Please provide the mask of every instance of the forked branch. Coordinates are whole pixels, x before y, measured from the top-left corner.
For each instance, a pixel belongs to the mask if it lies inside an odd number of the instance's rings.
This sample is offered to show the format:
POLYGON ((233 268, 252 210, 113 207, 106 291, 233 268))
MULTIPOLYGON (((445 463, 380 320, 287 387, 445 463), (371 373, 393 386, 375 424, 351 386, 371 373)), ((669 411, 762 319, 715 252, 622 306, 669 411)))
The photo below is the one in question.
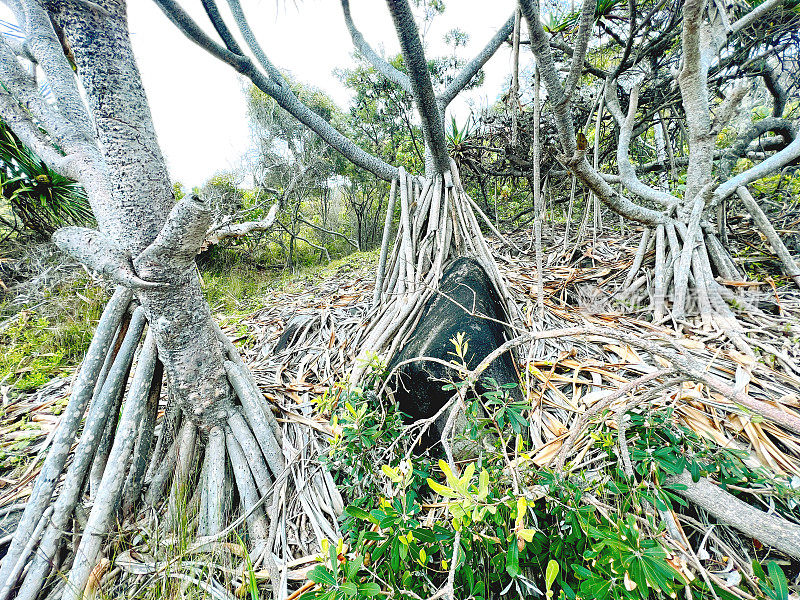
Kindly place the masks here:
POLYGON ((321 137, 324 141, 348 160, 386 181, 390 181, 397 176, 397 169, 379 158, 365 151, 331 125, 331 124, 301 102, 289 88, 280 72, 274 67, 256 41, 240 7, 235 0, 230 0, 232 11, 243 36, 265 70, 263 73, 248 56, 235 53, 211 39, 181 6, 174 0, 154 0, 169 19, 191 40, 220 60, 227 63, 240 73, 246 76, 262 91, 271 97, 286 111, 321 137))
POLYGON ((368 60, 371 65, 388 80, 397 85, 404 91, 410 94, 412 93, 411 82, 408 76, 396 68, 387 61, 378 55, 365 39, 360 30, 356 27, 351 15, 350 4, 349 0, 341 0, 341 4, 346 26, 349 32, 354 45, 364 58, 368 60))

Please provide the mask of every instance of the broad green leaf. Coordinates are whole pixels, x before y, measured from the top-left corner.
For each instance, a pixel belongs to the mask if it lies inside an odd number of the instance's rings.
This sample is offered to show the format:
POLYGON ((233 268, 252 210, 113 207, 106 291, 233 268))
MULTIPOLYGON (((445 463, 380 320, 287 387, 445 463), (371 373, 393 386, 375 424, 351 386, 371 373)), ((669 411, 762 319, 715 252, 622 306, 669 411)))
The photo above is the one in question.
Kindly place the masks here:
POLYGON ((515 525, 518 530, 522 528, 524 524, 524 519, 527 507, 527 502, 524 496, 519 496, 517 499, 517 513, 515 525))
POLYGON ((421 542, 426 543, 431 543, 431 544, 436 542, 436 536, 431 531, 424 529, 419 528, 412 531, 415 538, 421 542))
POLYGON ((768 572, 770 581, 775 590, 776 600, 788 600, 788 584, 785 576, 782 570, 775 561, 770 561, 768 564, 768 572))
POLYGON ((520 574, 518 548, 515 540, 510 545, 506 557, 506 572, 513 578, 520 574))
POLYGON ((356 584, 350 581, 347 581, 340 586, 340 590, 348 597, 355 597, 358 592, 358 588, 357 588, 356 584))
POLYGON ((533 541, 536 531, 532 529, 523 529, 518 531, 517 535, 525 541, 529 543, 533 541))
POLYGON ((455 491, 450 488, 436 482, 428 477, 427 481, 432 490, 447 498, 455 498, 459 496, 455 491))
POLYGON ((338 578, 339 570, 339 566, 337 546, 329 543, 329 552, 332 570, 332 572, 334 579, 338 578))
POLYGON ((362 597, 373 597, 381 593, 381 588, 377 583, 371 582, 359 585, 359 591, 362 597))
POLYGON ((559 570, 559 565, 556 561, 551 559, 548 563, 546 570, 546 586, 547 590, 550 590, 558 574, 559 570))
POLYGON ((481 473, 479 477, 479 490, 477 498, 480 502, 486 499, 488 495, 489 475, 486 469, 482 469, 481 473))
POLYGON ((608 598, 612 581, 593 577, 593 578, 582 583, 581 590, 586 596, 594 599, 595 600, 605 600, 608 598))
POLYGON ((346 579, 353 579, 360 569, 363 564, 363 557, 359 556, 355 556, 353 559, 349 560, 346 564, 346 579))
POLYGON ((459 482, 465 489, 469 484, 473 476, 475 471, 475 467, 474 463, 471 463, 465 468, 464 475, 460 478, 459 482))
POLYGON ((397 470, 390 467, 384 464, 381 467, 382 472, 394 483, 399 483, 402 479, 400 475, 397 470))
POLYGON ((352 517, 361 520, 371 520, 368 512, 360 508, 352 506, 345 507, 345 512, 352 517))
POLYGON ((308 577, 311 581, 324 585, 335 585, 336 580, 330 570, 320 564, 309 572, 308 577))

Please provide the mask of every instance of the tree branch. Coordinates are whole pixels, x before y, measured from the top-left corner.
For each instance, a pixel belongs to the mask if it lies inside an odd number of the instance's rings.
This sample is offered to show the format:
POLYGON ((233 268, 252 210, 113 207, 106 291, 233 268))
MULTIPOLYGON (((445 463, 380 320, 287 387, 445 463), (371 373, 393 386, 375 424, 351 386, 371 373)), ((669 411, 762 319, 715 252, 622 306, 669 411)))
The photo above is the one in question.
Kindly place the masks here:
POLYGON ((270 61, 254 34, 245 16, 239 0, 228 0, 229 6, 235 21, 242 35, 251 51, 271 79, 278 85, 282 87, 287 87, 287 83, 277 67, 270 61))
POLYGON ((442 173, 450 168, 444 127, 433 88, 418 30, 408 0, 387 0, 409 74, 413 93, 420 115, 427 147, 431 151, 436 169, 442 173))
POLYGON ((727 125, 735 115, 741 101, 749 90, 749 85, 742 83, 734 88, 734 90, 727 96, 718 110, 713 122, 711 132, 713 136, 717 136, 727 125))
POLYGON ((322 227, 310 222, 303 218, 298 215, 297 218, 298 221, 305 224, 310 227, 321 232, 344 239, 347 243, 358 251, 360 251, 359 243, 350 239, 342 233, 332 230, 326 229, 322 227))
POLYGON ((787 144, 797 137, 797 133, 790 120, 773 117, 768 117, 754 123, 740 135, 734 144, 723 153, 719 169, 719 177, 724 178, 729 177, 738 159, 746 156, 751 143, 758 138, 769 131, 773 131, 780 134, 787 144))
POLYGON ((585 150, 578 150, 576 139, 574 121, 570 100, 564 101, 565 95, 553 58, 549 41, 541 24, 538 1, 530 0, 519 0, 520 8, 528 24, 531 48, 536 58, 548 95, 551 100, 560 141, 564 154, 559 159, 573 174, 587 185, 601 200, 615 211, 633 220, 652 225, 664 222, 667 218, 663 213, 640 206, 617 194, 598 172, 586 161, 585 150))
POLYGON ((194 258, 204 242, 211 220, 211 212, 209 207, 197 194, 185 197, 173 206, 161 230, 153 242, 138 255, 133 261, 137 271, 145 272, 153 267, 162 267, 167 264, 176 264, 183 267, 187 267, 193 264, 194 258))
POLYGON ((713 152, 714 140, 711 136, 711 124, 709 95, 707 82, 710 56, 710 33, 708 25, 704 20, 703 13, 706 4, 705 0, 687 0, 683 7, 683 28, 681 34, 683 61, 678 77, 678 82, 685 112, 688 131, 689 153, 690 158, 687 171, 686 190, 684 196, 687 205, 691 204, 695 197, 708 182, 712 172, 713 152))
POLYGON ((49 16, 47 12, 37 0, 22 0, 21 4, 23 9, 27 35, 26 46, 38 65, 47 74, 48 82, 61 112, 77 134, 87 140, 95 140, 94 127, 80 93, 74 72, 66 57, 60 40, 56 34, 49 16))
MULTIPOLYGON (((0 86, 0 119, 14 132, 24 145, 33 151, 55 171, 67 177, 75 178, 75 174, 71 168, 71 162, 65 156, 61 155, 44 135, 41 130, 31 119, 29 114, 24 111, 15 98, 14 98, 0 86)), ((0 63, 4 59, 0 58, 0 63)))
POLYGON ((750 25, 774 8, 782 4, 784 0, 765 0, 744 16, 732 24, 728 35, 730 35, 739 31, 750 25))
MULTIPOLYGON (((278 71, 274 68, 262 52, 267 75, 258 70, 249 57, 235 54, 213 41, 174 0, 153 0, 170 20, 189 38, 217 58, 230 65, 240 73, 248 77, 258 88, 271 97, 285 110, 317 134, 330 146, 354 164, 372 173, 383 180, 390 181, 397 176, 397 169, 379 158, 365 151, 345 136, 324 119, 301 102, 289 88, 278 71)), ((239 25, 246 39, 250 38, 255 44, 250 46, 260 49, 239 10, 239 25)))
POLYGON ((215 29, 229 51, 235 54, 244 55, 244 53, 225 23, 214 0, 201 0, 203 6, 206 13, 215 29))
POLYGON ((796 559, 800 559, 800 526, 776 515, 770 515, 749 505, 713 483, 709 479, 701 477, 698 482, 693 481, 691 474, 685 470, 681 474, 668 477, 664 483, 674 487, 674 491, 709 513, 720 521, 734 527, 746 535, 755 539, 796 559))
POLYGON ((278 212, 279 204, 276 202, 270 209, 267 215, 264 219, 233 224, 226 224, 218 227, 209 232, 203 245, 204 248, 210 245, 216 244, 225 239, 232 238, 239 238, 254 232, 260 232, 269 230, 274 224, 278 212))
POLYGON ((755 223, 760 230, 768 240, 774 252, 778 257, 783 265, 785 272, 794 280, 798 287, 800 287, 800 268, 763 211, 745 186, 737 188, 737 194, 745 205, 748 211, 753 217, 755 223))
POLYGON ((93 270, 105 275, 115 282, 130 288, 149 289, 161 286, 163 284, 144 281, 137 276, 131 263, 130 257, 109 242, 107 236, 96 230, 80 227, 64 227, 55 232, 52 239, 59 249, 93 270))
MULTIPOLYGON (((605 80, 609 78, 609 73, 591 64, 588 60, 584 59, 583 69, 584 71, 593 75, 599 79, 605 80)), ((550 39, 549 43, 551 47, 565 53, 567 56, 574 57, 574 49, 565 43, 555 39, 550 39)), ((530 44, 530 41, 521 41, 522 45, 526 43, 530 44)))
POLYGON ((389 81, 397 85, 406 92, 412 94, 411 82, 408 76, 397 69, 377 54, 367 42, 361 33, 356 27, 353 21, 350 9, 350 4, 349 0, 341 0, 342 9, 346 25, 355 47, 370 64, 389 81))
POLYGON ((566 103, 571 97, 580 76, 588 47, 588 43, 594 21, 596 5, 596 0, 584 0, 582 7, 574 54, 565 86, 564 97, 561 101, 566 103))
POLYGON ((800 134, 785 148, 778 152, 749 169, 725 182, 716 189, 714 193, 711 205, 715 205, 732 194, 741 186, 745 186, 752 182, 767 176, 774 172, 779 170, 791 162, 800 157, 800 134))
POLYGON ((768 62, 765 58, 761 73, 765 86, 772 96, 774 101, 772 117, 782 118, 788 99, 788 94, 786 89, 780 81, 780 77, 775 68, 768 64, 768 62))
POLYGON ((247 57, 232 52, 211 39, 203 30, 179 4, 173 0, 153 0, 162 11, 184 35, 215 57, 233 66, 236 70, 241 72, 250 61, 247 57))
POLYGON ((481 51, 466 65, 461 70, 445 89, 438 97, 439 106, 443 108, 447 107, 457 95, 471 80, 477 73, 496 52, 513 31, 515 15, 513 14, 509 18, 481 51))
POLYGON ((629 151, 635 117, 638 104, 639 86, 634 86, 630 96, 628 114, 624 117, 622 113, 617 94, 617 80, 610 80, 605 87, 606 104, 620 127, 619 141, 617 147, 617 159, 621 180, 628 190, 642 198, 653 201, 668 207, 679 204, 679 199, 670 194, 646 185, 636 176, 635 168, 630 160, 629 151))
MULTIPOLYGON (((61 146, 70 149, 75 149, 76 137, 80 137, 76 128, 64 115, 60 113, 57 106, 49 104, 40 94, 33 77, 22 68, 13 51, 2 36, 0 36, 0 78, 8 92, 0 91, 9 98, 8 113, 16 112, 17 121, 22 119, 22 115, 27 115, 27 120, 35 119, 36 123, 31 122, 33 127, 40 125, 61 146), (10 103, 16 101, 20 104, 19 111, 12 111, 10 103), (11 100, 13 94, 15 100, 11 100)), ((13 118, 13 114, 8 115, 13 118)))

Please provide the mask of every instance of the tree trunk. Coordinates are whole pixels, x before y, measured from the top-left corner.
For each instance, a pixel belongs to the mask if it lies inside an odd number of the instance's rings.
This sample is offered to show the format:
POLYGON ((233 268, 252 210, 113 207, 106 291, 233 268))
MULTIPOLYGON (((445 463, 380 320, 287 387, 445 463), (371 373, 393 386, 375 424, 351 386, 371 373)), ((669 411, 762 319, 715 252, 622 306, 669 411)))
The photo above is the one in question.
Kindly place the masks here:
MULTIPOLYGON (((225 462, 225 436, 234 436, 245 454, 227 454, 237 473, 253 470, 261 494, 267 494, 269 480, 277 480, 285 468, 280 433, 235 349, 218 329, 203 296, 194 259, 210 225, 211 211, 197 196, 174 203, 166 165, 159 148, 129 38, 124 0, 108 0, 102 9, 93 4, 49 0, 46 14, 33 2, 24 17, 40 18, 33 32, 46 42, 50 18, 72 50, 97 133, 85 132, 87 153, 72 159, 80 162, 79 173, 98 221, 99 232, 78 228, 61 229, 55 241, 89 264, 122 268, 140 306, 130 318, 122 318, 131 301, 131 292, 120 288, 108 306, 72 391, 68 408, 0 569, 0 600, 10 597, 32 600, 38 597, 53 566, 71 517, 83 500, 83 488, 91 470, 93 503, 62 598, 69 600, 81 598, 102 550, 101 543, 118 507, 135 505, 146 482, 149 503, 161 502, 163 492, 169 489, 171 510, 190 482, 204 454, 217 475, 225 462), (152 458, 153 474, 145 483, 144 471, 154 444, 139 435, 152 437, 161 383, 161 364, 178 411, 168 411, 152 458), (128 377, 146 325, 147 335, 129 387, 128 377), (80 439, 66 470, 67 454, 83 423, 80 439), (230 380, 235 376, 245 380, 234 393, 230 380), (180 436, 174 437, 179 414, 183 415, 180 436), (237 395, 243 406, 244 419, 233 402, 237 395), (206 440, 214 430, 214 441, 204 453, 206 440), (115 419, 127 387, 120 420, 115 419)), ((207 498, 219 497, 218 476, 199 481, 207 498)), ((215 512, 207 522, 217 529, 219 520, 215 512)), ((251 539, 258 540, 262 527, 250 530, 251 539)), ((250 498, 239 488, 239 499, 250 498)))
POLYGON ((128 256, 135 257, 134 265, 141 279, 168 284, 163 287, 137 291, 136 296, 145 309, 170 386, 179 403, 204 428, 221 420, 231 394, 223 366, 224 358, 218 344, 209 308, 203 297, 194 263, 194 249, 187 239, 191 227, 204 229, 206 208, 192 205, 180 218, 170 236, 161 234, 159 247, 140 256, 156 239, 167 221, 173 204, 172 187, 151 119, 149 107, 130 43, 124 0, 113 0, 104 4, 108 14, 103 14, 84 4, 55 2, 52 10, 74 53, 77 66, 96 125, 112 187, 111 194, 115 201, 110 222, 100 224, 101 228, 128 256))

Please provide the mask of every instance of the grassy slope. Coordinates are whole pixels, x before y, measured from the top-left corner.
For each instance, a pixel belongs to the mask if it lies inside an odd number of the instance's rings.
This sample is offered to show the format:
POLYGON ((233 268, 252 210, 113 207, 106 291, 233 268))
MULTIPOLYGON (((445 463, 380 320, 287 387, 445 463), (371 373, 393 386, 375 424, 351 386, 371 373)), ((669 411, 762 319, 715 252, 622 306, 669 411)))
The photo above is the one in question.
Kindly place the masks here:
MULTIPOLYGON (((53 378, 70 374, 80 361, 89 345, 93 331, 109 295, 110 287, 102 288, 78 267, 57 284, 40 292, 32 302, 23 302, 11 292, 0 303, 0 385, 19 391, 33 391, 53 378)), ((217 319, 224 324, 234 322, 267 304, 271 292, 299 288, 327 277, 344 265, 363 266, 377 261, 377 251, 352 254, 324 265, 305 266, 295 272, 265 268, 242 261, 207 266, 201 272, 207 298, 217 319)))

